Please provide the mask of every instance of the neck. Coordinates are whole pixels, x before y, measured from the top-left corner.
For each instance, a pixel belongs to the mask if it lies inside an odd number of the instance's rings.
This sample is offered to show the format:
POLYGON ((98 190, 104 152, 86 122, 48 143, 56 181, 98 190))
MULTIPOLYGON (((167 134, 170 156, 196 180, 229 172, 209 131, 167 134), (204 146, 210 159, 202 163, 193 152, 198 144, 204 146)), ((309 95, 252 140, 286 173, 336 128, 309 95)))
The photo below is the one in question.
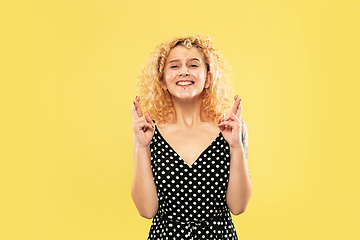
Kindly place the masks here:
POLYGON ((174 122, 177 124, 182 125, 185 127, 190 128, 195 126, 201 123, 202 122, 206 121, 207 118, 202 106, 202 100, 200 96, 196 99, 186 100, 180 100, 173 97, 172 100, 174 105, 175 113, 175 117, 174 122))

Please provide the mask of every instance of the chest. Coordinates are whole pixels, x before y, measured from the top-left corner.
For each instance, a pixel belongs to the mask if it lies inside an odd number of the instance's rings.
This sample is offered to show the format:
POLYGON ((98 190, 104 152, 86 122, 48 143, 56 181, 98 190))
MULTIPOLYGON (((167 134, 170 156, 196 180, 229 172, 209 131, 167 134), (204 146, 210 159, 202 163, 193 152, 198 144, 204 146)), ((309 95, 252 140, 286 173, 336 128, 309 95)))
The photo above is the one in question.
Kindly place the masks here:
POLYGON ((217 130, 199 131, 195 131, 187 130, 189 131, 180 130, 176 130, 178 131, 168 132, 162 133, 162 136, 165 140, 170 146, 182 159, 188 166, 192 165, 209 145, 214 141, 219 134, 217 130))

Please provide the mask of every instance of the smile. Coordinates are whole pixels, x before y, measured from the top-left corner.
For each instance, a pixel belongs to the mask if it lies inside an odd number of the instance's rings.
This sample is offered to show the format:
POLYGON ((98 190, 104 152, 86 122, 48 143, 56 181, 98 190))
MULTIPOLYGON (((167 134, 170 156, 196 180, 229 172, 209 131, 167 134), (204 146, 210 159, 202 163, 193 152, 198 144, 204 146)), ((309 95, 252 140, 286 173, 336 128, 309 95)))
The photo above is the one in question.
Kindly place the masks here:
POLYGON ((185 86, 192 85, 195 83, 193 81, 189 81, 185 80, 186 81, 180 81, 176 82, 176 85, 181 86, 185 86))

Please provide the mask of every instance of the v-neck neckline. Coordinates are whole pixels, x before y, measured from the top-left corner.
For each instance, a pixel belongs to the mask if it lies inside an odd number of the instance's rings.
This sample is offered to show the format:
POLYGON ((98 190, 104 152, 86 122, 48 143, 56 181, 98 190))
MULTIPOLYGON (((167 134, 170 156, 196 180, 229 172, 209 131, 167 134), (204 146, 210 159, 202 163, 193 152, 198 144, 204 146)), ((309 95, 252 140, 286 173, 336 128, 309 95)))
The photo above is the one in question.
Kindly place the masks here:
POLYGON ((155 129, 158 133, 162 140, 171 148, 178 157, 182 160, 183 164, 190 168, 192 168, 192 167, 199 159, 213 144, 218 138, 222 136, 222 134, 220 131, 219 133, 211 143, 203 150, 191 165, 188 165, 185 161, 180 155, 166 140, 162 135, 159 130, 156 124, 155 125, 155 129))

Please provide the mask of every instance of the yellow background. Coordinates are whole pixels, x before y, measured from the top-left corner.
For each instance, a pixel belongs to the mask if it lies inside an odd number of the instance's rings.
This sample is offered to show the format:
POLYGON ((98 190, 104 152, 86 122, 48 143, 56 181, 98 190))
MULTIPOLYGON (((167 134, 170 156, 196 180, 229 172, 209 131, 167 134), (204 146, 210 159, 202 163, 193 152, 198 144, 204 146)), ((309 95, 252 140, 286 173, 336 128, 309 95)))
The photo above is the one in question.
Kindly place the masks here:
POLYGON ((30 1, 3 1, 0 5, 1 42, 0 47, 1 110, 0 143, 1 172, 0 239, 43 240, 146 239, 152 221, 139 217, 131 198, 130 191, 133 173, 131 116, 130 111, 132 101, 136 95, 133 84, 140 68, 158 43, 181 34, 209 34, 233 68, 232 81, 236 93, 242 98, 244 118, 249 128, 249 165, 253 187, 253 195, 245 213, 233 218, 240 239, 359 239, 359 233, 355 228, 360 223, 359 128, 360 1, 350 0, 189 1, 126 1, 92 0, 30 1))

